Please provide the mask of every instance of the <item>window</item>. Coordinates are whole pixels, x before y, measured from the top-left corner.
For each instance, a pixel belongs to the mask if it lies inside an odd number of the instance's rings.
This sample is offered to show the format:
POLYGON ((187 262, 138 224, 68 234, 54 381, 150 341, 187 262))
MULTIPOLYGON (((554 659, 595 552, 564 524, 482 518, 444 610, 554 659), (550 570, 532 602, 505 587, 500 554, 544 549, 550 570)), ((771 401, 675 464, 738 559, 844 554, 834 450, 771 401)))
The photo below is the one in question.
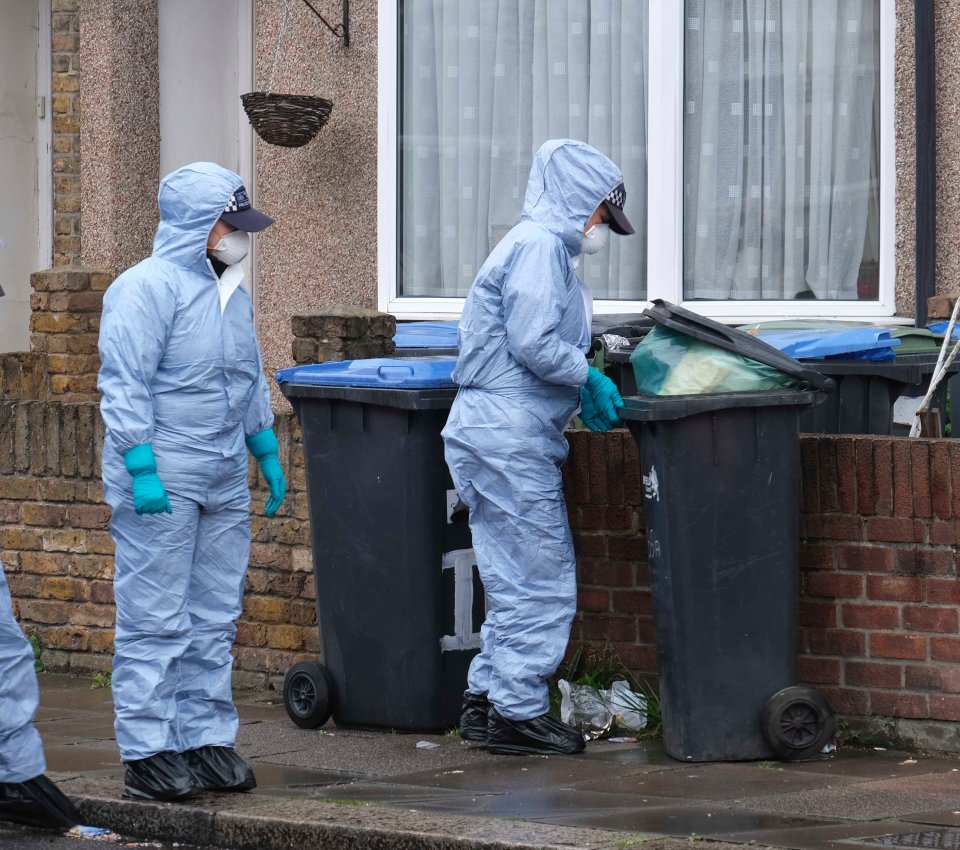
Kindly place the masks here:
POLYGON ((586 0, 495 0, 470 4, 451 0, 400 0, 381 4, 379 227, 381 306, 401 315, 456 314, 483 259, 519 217, 532 154, 548 138, 567 136, 585 140, 611 156, 624 172, 628 214, 638 235, 612 239, 610 251, 586 259, 580 269, 602 312, 639 311, 649 298, 662 297, 723 318, 779 315, 875 317, 893 315, 893 0, 669 0, 603 3, 586 0))

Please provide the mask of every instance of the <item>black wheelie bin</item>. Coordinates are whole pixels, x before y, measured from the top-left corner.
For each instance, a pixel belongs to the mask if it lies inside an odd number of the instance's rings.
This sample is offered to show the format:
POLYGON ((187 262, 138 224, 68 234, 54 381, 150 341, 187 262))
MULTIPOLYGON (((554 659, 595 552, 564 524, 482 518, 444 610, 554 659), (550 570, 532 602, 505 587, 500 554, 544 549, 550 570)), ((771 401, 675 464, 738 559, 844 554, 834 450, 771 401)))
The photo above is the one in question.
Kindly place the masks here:
POLYGON ((801 381, 798 389, 674 396, 627 396, 621 415, 639 446, 644 492, 648 550, 658 650, 665 750, 676 760, 717 761, 780 758, 795 760, 817 754, 835 731, 832 711, 815 689, 796 686, 798 637, 800 452, 798 422, 800 413, 823 399, 833 382, 756 339, 665 302, 657 301, 646 313, 658 323, 782 370, 801 381))
POLYGON ((293 722, 308 728, 320 726, 332 715, 337 725, 413 731, 445 730, 457 725, 468 666, 479 647, 479 630, 484 618, 484 595, 473 557, 466 510, 458 500, 444 460, 441 433, 457 390, 451 378, 455 357, 419 359, 373 359, 326 363, 284 369, 276 376, 301 425, 310 513, 316 594, 323 663, 303 660, 287 671, 283 701, 293 722))
MULTIPOLYGON (((903 354, 889 361, 846 360, 839 357, 799 361, 805 366, 833 379, 835 388, 822 404, 803 410, 800 415, 800 429, 801 433, 887 435, 906 436, 909 432, 909 424, 898 414, 901 397, 910 413, 924 394, 936 367, 937 354, 903 354)), ((635 346, 607 352, 605 357, 606 373, 617 385, 623 396, 636 394, 636 379, 630 358, 635 346)), ((947 386, 960 371, 960 362, 956 362, 948 369, 948 380, 944 380, 935 393, 930 407, 940 410, 942 421, 947 417, 947 386)), ((960 399, 952 397, 959 392, 955 389, 951 396, 951 421, 960 418, 960 399)))

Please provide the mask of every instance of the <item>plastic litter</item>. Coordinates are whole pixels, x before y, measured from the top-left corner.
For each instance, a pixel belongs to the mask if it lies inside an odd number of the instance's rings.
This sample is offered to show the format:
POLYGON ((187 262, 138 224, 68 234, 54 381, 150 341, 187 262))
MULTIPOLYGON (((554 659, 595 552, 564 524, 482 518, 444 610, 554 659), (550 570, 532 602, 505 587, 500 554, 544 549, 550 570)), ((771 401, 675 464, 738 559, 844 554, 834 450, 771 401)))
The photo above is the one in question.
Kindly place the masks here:
POLYGON ((645 728, 647 724, 646 703, 645 697, 632 691, 628 683, 624 680, 614 680, 609 690, 599 690, 600 697, 613 715, 614 723, 619 730, 639 731, 645 728))
POLYGON ((607 333, 600 336, 607 350, 611 351, 629 348, 632 343, 627 337, 617 334, 611 333, 607 333))
POLYGON ((833 753, 837 751, 837 746, 835 742, 830 742, 825 745, 821 751, 822 754, 829 754, 833 753))
POLYGON ((120 836, 106 828, 83 825, 79 825, 70 829, 67 833, 68 836, 84 839, 93 839, 115 841, 119 840, 120 836))
POLYGON ((441 746, 437 743, 425 740, 417 741, 416 747, 417 749, 430 750, 439 748, 441 746))
POLYGON ((638 731, 646 727, 646 701, 643 695, 633 692, 625 680, 615 680, 609 689, 597 689, 589 685, 571 683, 566 680, 560 680, 558 686, 561 692, 561 720, 568 725, 580 728, 586 740, 594 740, 605 736, 614 728, 619 730, 638 731))
POLYGON ((637 743, 637 737, 626 736, 617 736, 606 739, 612 743, 637 743))
POLYGON ((613 725, 613 713, 601 698, 599 692, 590 685, 572 684, 566 680, 561 679, 557 684, 562 696, 560 713, 562 721, 572 727, 579 728, 586 740, 595 740, 608 733, 613 725))
POLYGON ((687 395, 727 392, 745 392, 803 386, 801 381, 773 367, 665 327, 656 327, 640 341, 630 358, 640 394, 660 396, 687 395))

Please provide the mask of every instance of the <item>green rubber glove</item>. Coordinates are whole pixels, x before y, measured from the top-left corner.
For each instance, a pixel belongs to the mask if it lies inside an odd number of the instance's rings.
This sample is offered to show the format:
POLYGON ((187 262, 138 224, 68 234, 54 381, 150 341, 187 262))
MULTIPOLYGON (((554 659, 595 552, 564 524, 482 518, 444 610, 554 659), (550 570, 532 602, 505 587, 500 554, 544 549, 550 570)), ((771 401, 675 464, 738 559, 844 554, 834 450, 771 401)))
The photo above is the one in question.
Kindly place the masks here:
POLYGON ((585 385, 580 391, 580 401, 581 407, 580 418, 584 425, 592 431, 608 431, 609 429, 604 420, 599 416, 593 397, 585 385))
POLYGON ((269 487, 270 495, 266 503, 265 510, 266 516, 271 517, 276 514, 285 497, 287 487, 285 477, 278 456, 278 444, 274 431, 270 428, 246 438, 246 444, 251 454, 257 459, 260 470, 269 487))
POLYGON ((164 486, 158 475, 155 457, 151 445, 147 443, 132 448, 124 453, 124 462, 127 470, 132 477, 133 501, 137 515, 165 513, 172 513, 172 507, 164 486))
POLYGON ((622 398, 613 381, 594 367, 589 367, 585 389, 592 399, 597 411, 598 418, 607 425, 606 431, 616 426, 619 422, 619 411, 624 405, 622 398))

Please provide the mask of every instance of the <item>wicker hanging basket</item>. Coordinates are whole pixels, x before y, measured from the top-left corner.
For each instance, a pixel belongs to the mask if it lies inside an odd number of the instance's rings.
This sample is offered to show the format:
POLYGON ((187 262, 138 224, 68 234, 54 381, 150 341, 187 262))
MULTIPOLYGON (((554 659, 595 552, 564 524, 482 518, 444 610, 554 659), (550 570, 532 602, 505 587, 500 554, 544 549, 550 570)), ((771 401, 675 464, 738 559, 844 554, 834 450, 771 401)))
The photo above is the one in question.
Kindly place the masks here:
POLYGON ((333 105, 330 100, 313 96, 280 94, 268 92, 251 92, 241 96, 242 103, 251 124, 261 139, 270 144, 286 147, 300 147, 311 141, 328 120, 333 105))

